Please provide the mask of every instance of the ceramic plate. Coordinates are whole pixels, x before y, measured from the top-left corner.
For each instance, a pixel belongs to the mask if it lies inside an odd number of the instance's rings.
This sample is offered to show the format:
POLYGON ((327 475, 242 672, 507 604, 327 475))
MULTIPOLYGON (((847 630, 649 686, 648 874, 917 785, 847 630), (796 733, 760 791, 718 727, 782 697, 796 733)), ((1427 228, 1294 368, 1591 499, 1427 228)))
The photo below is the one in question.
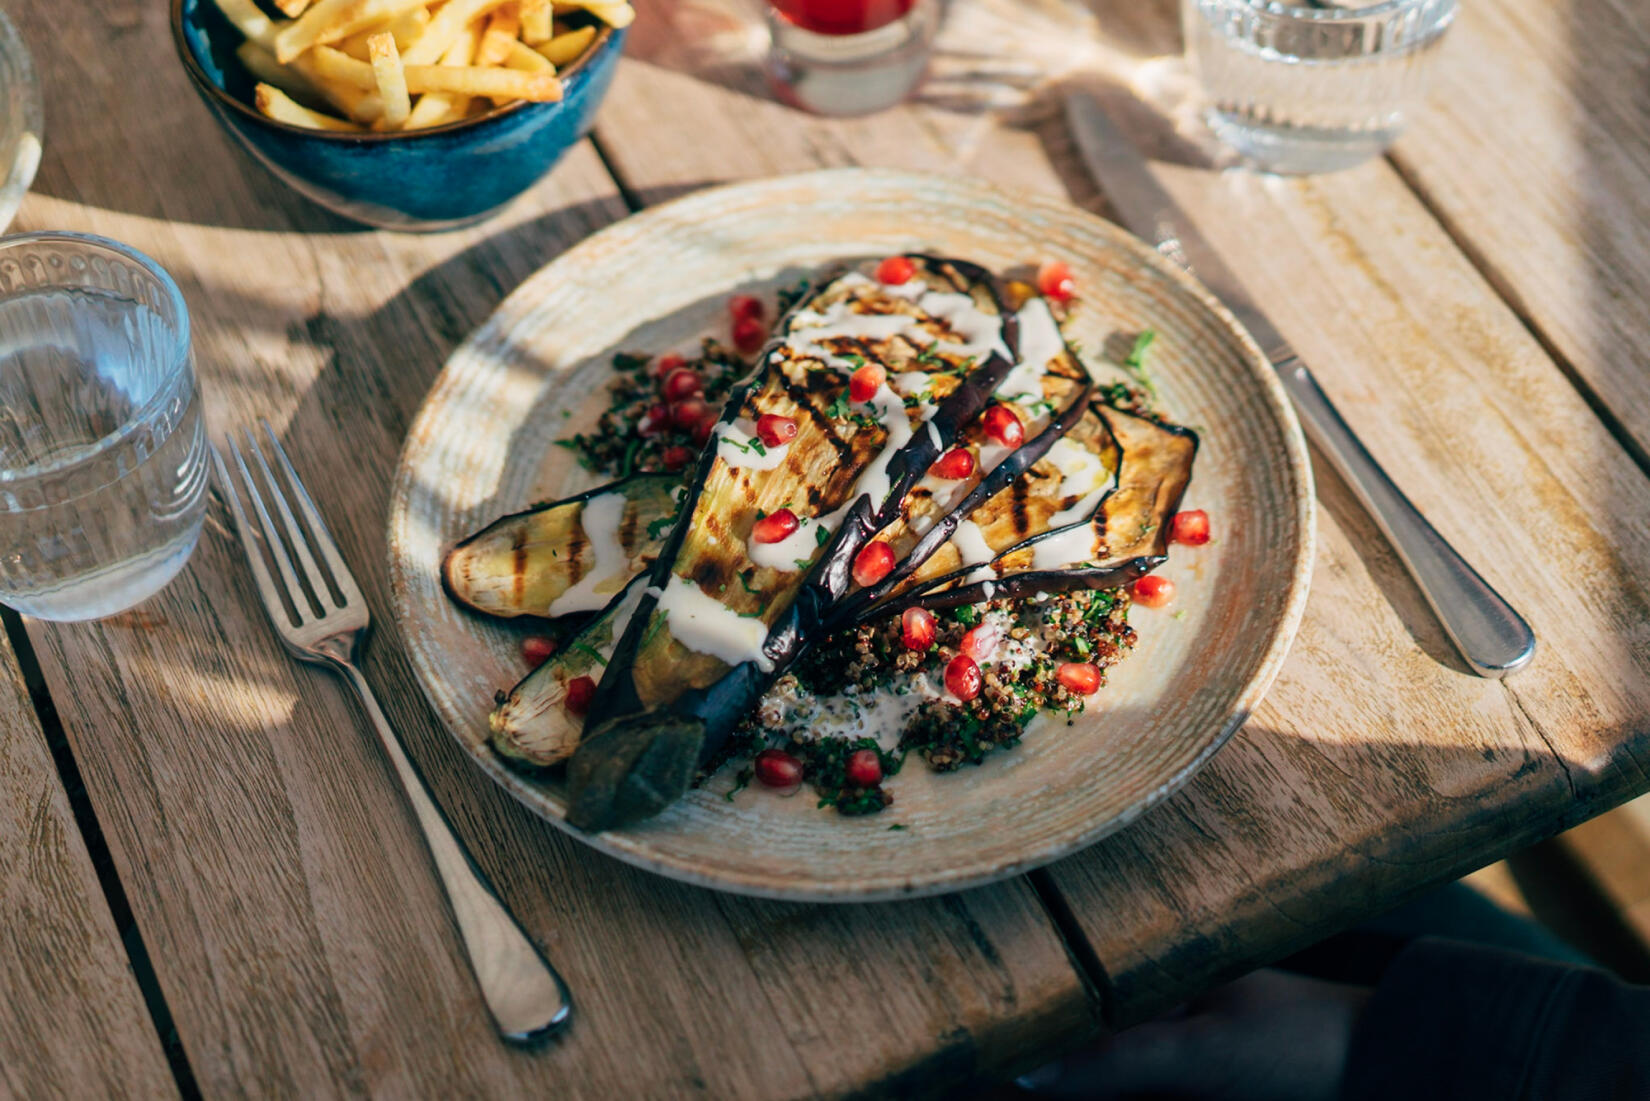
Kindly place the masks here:
POLYGON ((451 357, 411 429, 394 488, 389 533, 395 606, 414 666, 432 705, 485 773, 535 811, 605 853, 676 879, 741 893, 795 899, 865 900, 943 892, 1007 877, 1063 856, 1132 821, 1187 780, 1247 718, 1280 666, 1303 609, 1312 559, 1313 495, 1305 448, 1288 403, 1255 344, 1199 285, 1111 223, 1060 203, 946 178, 854 169, 822 172, 718 188, 644 212, 587 239, 533 276, 451 357), (443 595, 438 565, 453 542, 505 513, 594 484, 554 440, 589 426, 605 407, 609 357, 616 350, 658 352, 725 323, 725 297, 736 290, 767 290, 843 258, 877 257, 910 251, 959 256, 1003 271, 1055 256, 1070 262, 1083 299, 1069 335, 1095 352, 1149 327, 1158 333, 1149 361, 1166 411, 1202 434, 1202 447, 1185 507, 1208 509, 1217 538, 1205 548, 1176 548, 1164 570, 1180 589, 1173 611, 1133 610, 1140 643, 1082 715, 1040 717, 1017 747, 978 766, 938 775, 914 757, 889 785, 896 803, 882 814, 852 819, 752 787, 728 799, 730 769, 657 818, 636 828, 590 836, 565 825, 562 781, 530 778, 505 767, 486 745, 486 719, 494 693, 521 679, 520 630, 468 615, 443 595))

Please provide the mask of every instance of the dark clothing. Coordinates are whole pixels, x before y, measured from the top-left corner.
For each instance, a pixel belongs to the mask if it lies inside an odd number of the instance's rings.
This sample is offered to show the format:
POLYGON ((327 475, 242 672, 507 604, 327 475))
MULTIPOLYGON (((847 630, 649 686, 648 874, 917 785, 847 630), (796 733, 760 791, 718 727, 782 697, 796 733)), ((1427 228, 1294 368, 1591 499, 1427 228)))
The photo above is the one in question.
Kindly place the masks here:
POLYGON ((1511 951, 1425 936, 1393 954, 1355 1031, 1343 1081, 1342 1101, 1650 1101, 1650 987, 1629 986, 1597 968, 1548 961, 1511 951))

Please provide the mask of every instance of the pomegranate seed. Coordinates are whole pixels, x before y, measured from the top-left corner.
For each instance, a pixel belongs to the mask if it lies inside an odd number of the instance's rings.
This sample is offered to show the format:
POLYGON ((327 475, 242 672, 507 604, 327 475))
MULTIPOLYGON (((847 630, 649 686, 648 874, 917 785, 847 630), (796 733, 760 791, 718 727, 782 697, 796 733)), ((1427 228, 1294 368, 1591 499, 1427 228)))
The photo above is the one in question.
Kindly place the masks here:
POLYGON ((801 783, 804 771, 802 762, 790 753, 776 749, 765 749, 756 755, 752 766, 756 779, 766 787, 795 790, 801 783))
POLYGON ((1068 265, 1063 261, 1054 260, 1043 263, 1039 269, 1037 276, 1037 288, 1042 295, 1061 304, 1069 302, 1075 294, 1075 283, 1068 265))
POLYGON ((1093 663, 1063 663, 1056 669, 1056 679, 1065 687, 1071 691, 1085 696, 1094 694, 1100 688, 1101 670, 1093 663))
POLYGON ((906 649, 921 652, 925 651, 932 647, 935 641, 937 630, 937 621, 932 612, 920 607, 911 607, 903 611, 901 619, 903 644, 906 649))
POLYGON ((852 401, 861 403, 870 401, 877 393, 886 381, 886 371, 879 363, 869 362, 856 369, 850 377, 849 384, 849 395, 852 401))
POLYGON ((661 393, 666 402, 677 402, 696 394, 703 394, 704 382, 700 373, 690 368, 683 367, 675 370, 665 377, 661 385, 661 393))
POLYGON ((778 543, 796 532, 799 526, 799 520, 790 508, 782 508, 757 520, 753 526, 752 537, 756 542, 766 544, 778 543))
POLYGON ((1148 575, 1135 581, 1129 588, 1135 602, 1149 608, 1161 608, 1172 602, 1175 596, 1175 587, 1173 582, 1166 578, 1156 575, 1148 575))
POLYGON ((685 366, 686 360, 682 355, 675 353, 666 353, 656 358, 650 368, 650 372, 655 378, 662 379, 666 378, 674 371, 685 366))
POLYGON ((795 438, 798 433, 798 422, 792 418, 771 414, 763 414, 758 419, 756 426, 758 436, 764 445, 770 447, 782 446, 795 438))
POLYGON ((882 781, 883 773, 880 758, 875 750, 868 748, 853 751, 846 763, 846 778, 850 784, 864 788, 874 787, 882 781))
POLYGON ((594 698, 597 686, 592 677, 587 675, 573 678, 566 685, 565 705, 568 710, 576 714, 585 714, 594 698))
POLYGON ((948 663, 944 675, 944 682, 947 689, 960 700, 965 701, 971 700, 979 695, 982 685, 982 678, 979 666, 973 658, 965 654, 959 654, 948 663))
POLYGON ((765 308, 761 299, 751 295, 740 294, 731 296, 728 301, 728 306, 731 317, 735 320, 748 319, 760 322, 764 319, 765 308))
POLYGON ((536 668, 544 663, 556 650, 557 644, 555 639, 545 636, 534 635, 524 638, 521 643, 521 655, 530 668, 536 668))
POLYGON ((958 447, 946 452, 930 467, 930 473, 942 479, 959 480, 969 477, 975 470, 975 457, 971 451, 958 447))
POLYGON ((666 471, 675 472, 684 469, 694 458, 694 452, 689 448, 678 445, 673 445, 665 449, 661 457, 661 461, 666 471))
POLYGON ((731 333, 736 349, 743 354, 750 355, 759 350, 766 340, 768 335, 766 327, 760 320, 750 317, 739 317, 733 323, 731 333))
POLYGON ((1208 514, 1202 510, 1192 510, 1178 513, 1172 518, 1170 535, 1171 541, 1181 544, 1196 546, 1207 544, 1210 540, 1210 524, 1208 514))
POLYGON ((671 419, 671 413, 669 407, 664 404, 655 404, 648 409, 638 422, 636 430, 641 437, 651 437, 659 433, 669 426, 671 419))
POLYGON ((720 414, 714 411, 708 411, 704 417, 694 426, 693 433, 694 442, 702 447, 709 442, 720 419, 720 414))
POLYGON ((1024 427, 1018 415, 1008 405, 994 404, 982 415, 982 426, 987 436, 998 444, 1012 448, 1018 448, 1024 441, 1024 427))
POLYGON ((669 410, 671 423, 677 428, 686 431, 691 431, 710 411, 708 403, 700 397, 692 396, 671 404, 669 410))
POLYGON ((894 551, 885 541, 877 540, 865 545, 857 555, 852 567, 852 576, 856 583, 863 587, 869 587, 879 582, 892 571, 896 563, 894 551))
POLYGON ((1002 639, 1002 631, 994 624, 981 624, 967 631, 959 641, 958 647, 961 652, 980 662, 986 661, 995 653, 1002 639))
POLYGON ((901 285, 907 283, 915 273, 915 264, 906 256, 892 256, 881 261, 876 270, 876 277, 879 282, 889 285, 901 285))

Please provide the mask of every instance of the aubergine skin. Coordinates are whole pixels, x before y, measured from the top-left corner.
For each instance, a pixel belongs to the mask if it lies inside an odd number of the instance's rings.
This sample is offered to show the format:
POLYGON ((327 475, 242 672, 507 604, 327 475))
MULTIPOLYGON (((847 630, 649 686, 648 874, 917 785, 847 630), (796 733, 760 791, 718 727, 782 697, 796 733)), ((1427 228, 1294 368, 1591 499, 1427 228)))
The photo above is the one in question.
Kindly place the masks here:
MULTIPOLYGON (((544 503, 500 519, 455 545, 442 561, 442 582, 452 600, 469 609, 496 618, 538 617, 552 618, 552 605, 600 565, 599 556, 584 522, 587 504, 617 494, 625 503, 613 538, 624 563, 621 572, 603 580, 615 592, 652 562, 659 540, 656 529, 676 513, 675 493, 682 479, 675 474, 640 474, 598 487, 566 499, 544 503)), ((568 614, 589 614, 606 601, 598 598, 592 606, 580 606, 568 614)))
MULTIPOLYGON (((943 344, 968 345, 968 338, 881 287, 856 275, 833 281, 783 319, 752 377, 734 388, 717 432, 770 412, 794 418, 800 427, 775 478, 722 459, 719 446, 705 451, 682 515, 650 574, 650 593, 621 640, 597 693, 584 740, 569 765, 569 822, 584 829, 603 830, 651 815, 685 793, 693 772, 682 764, 690 745, 695 769, 718 750, 735 724, 822 624, 832 604, 848 589, 853 558, 868 539, 892 520, 908 492, 985 404, 1014 363, 1017 327, 995 275, 967 262, 916 256, 919 278, 937 290, 969 295, 996 323, 990 340, 1007 352, 950 359, 943 344), (886 423, 847 411, 848 374, 789 346, 796 318, 854 298, 852 317, 904 315, 932 328, 925 348, 904 337, 832 336, 831 357, 881 363, 889 376, 923 374, 932 414, 892 450, 886 423), (657 604, 674 578, 764 629, 759 659, 732 661, 682 645, 657 604), (751 562, 747 548, 759 512, 804 505, 810 518, 848 510, 822 546, 810 549, 807 570, 777 570, 751 562), (859 487, 861 476, 886 454, 879 500, 859 487)), ((805 328, 796 340, 805 348, 812 339, 805 328)))
POLYGON ((1112 588, 1127 584, 1162 564, 1168 556, 1170 523, 1190 481, 1199 442, 1196 432, 1096 404, 1091 411, 1104 420, 1120 454, 1117 480, 1093 517, 1094 551, 1092 558, 1042 569, 1036 562, 1036 545, 1070 528, 1041 531, 1007 546, 992 559, 989 579, 969 580, 974 568, 961 568, 900 593, 871 608, 858 610, 857 623, 899 613, 911 606, 942 608, 972 604, 997 597, 1012 597, 1044 592, 1112 588))
POLYGON ((573 754, 581 740, 583 721, 566 708, 567 685, 579 676, 601 677, 602 668, 640 599, 645 579, 638 576, 548 658, 498 701, 489 716, 489 741, 496 753, 508 763, 529 770, 547 769, 564 761, 573 754))

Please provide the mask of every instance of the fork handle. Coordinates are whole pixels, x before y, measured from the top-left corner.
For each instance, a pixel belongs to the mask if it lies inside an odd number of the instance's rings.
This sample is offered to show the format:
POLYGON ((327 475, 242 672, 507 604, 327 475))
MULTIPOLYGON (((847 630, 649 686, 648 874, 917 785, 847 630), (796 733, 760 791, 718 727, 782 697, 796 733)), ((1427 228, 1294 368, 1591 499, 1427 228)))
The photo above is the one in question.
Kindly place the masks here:
POLYGON ((353 685, 404 790, 438 870, 484 1000, 503 1039, 516 1043, 530 1043, 566 1023, 573 1007, 566 985, 499 899, 494 890, 460 842, 383 713, 368 682, 354 664, 340 663, 344 676, 353 685))

